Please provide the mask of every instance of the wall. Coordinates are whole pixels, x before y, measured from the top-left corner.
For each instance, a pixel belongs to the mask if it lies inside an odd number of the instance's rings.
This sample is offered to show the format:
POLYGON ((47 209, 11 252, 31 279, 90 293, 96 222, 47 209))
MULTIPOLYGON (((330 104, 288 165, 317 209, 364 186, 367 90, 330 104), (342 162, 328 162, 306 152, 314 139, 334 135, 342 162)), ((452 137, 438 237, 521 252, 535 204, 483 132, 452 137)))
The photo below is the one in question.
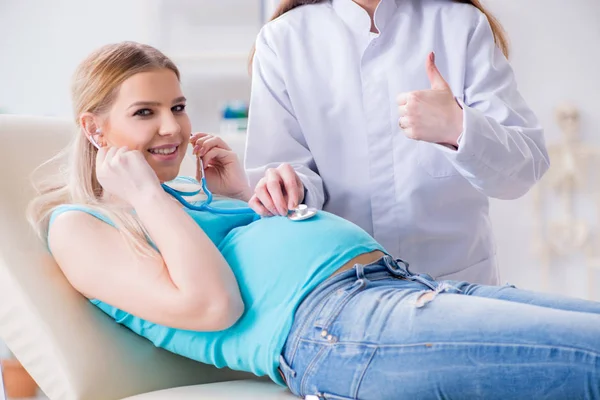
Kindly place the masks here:
POLYGON ((78 62, 92 50, 105 43, 123 40, 144 41, 149 35, 144 9, 142 0, 91 2, 61 0, 57 1, 29 0, 25 2, 14 0, 0 1, 0 47, 2 60, 0 64, 0 107, 8 112, 25 114, 69 116, 71 108, 69 100, 69 85, 70 77, 78 62))
MULTIPOLYGON (((172 48, 183 71, 185 88, 191 104, 190 111, 196 129, 210 131, 217 129, 219 108, 226 99, 247 98, 249 83, 245 69, 245 54, 258 28, 251 20, 258 17, 260 4, 246 0, 139 0, 91 2, 72 0, 29 0, 25 2, 14 0, 0 0, 0 110, 24 114, 71 116, 67 84, 78 62, 93 49, 108 42, 124 40, 135 40, 172 48), (200 19, 206 23, 217 21, 216 15, 237 27, 232 36, 214 24, 209 29, 189 36, 175 30, 166 36, 165 16, 177 5, 198 5, 200 12, 192 13, 188 19, 200 19), (197 57, 205 47, 212 54, 221 54, 221 60, 197 57)), ((565 101, 571 101, 581 109, 584 135, 589 142, 600 145, 600 112, 595 111, 600 107, 600 80, 596 72, 600 63, 600 2, 596 0, 571 0, 566 7, 564 0, 484 0, 504 24, 512 41, 513 52, 512 61, 523 94, 546 128, 548 142, 553 143, 561 137, 554 120, 554 107, 565 101)), ((543 288, 539 283, 541 273, 538 260, 532 255, 530 240, 533 228, 531 195, 517 201, 492 203, 492 212, 504 280, 526 288, 559 291, 567 294, 587 296, 586 290, 587 280, 581 276, 586 271, 579 261, 560 263, 552 268, 553 279, 549 288, 543 288)))
MULTIPOLYGON (((600 147, 600 78, 597 71, 600 64, 600 2, 596 0, 571 0, 567 4, 562 0, 487 0, 485 2, 505 26, 512 43, 512 64, 516 72, 522 94, 539 117, 546 130, 547 143, 552 144, 559 140, 561 134, 555 123, 554 109, 557 105, 569 101, 580 109, 582 121, 582 135, 586 141, 600 147)), ((496 201, 492 203, 492 212, 504 280, 526 288, 548 290, 581 297, 592 297, 599 300, 600 276, 597 271, 592 275, 596 280, 589 283, 595 293, 588 293, 588 281, 583 260, 575 259, 559 261, 549 270, 552 278, 549 287, 545 288, 540 283, 543 273, 533 252, 530 239, 533 233, 534 222, 532 218, 532 195, 516 201, 496 201)))
POLYGON ((130 40, 151 44, 158 47, 174 59, 182 70, 184 90, 190 99, 190 112, 195 129, 213 131, 218 128, 218 116, 220 108, 228 99, 248 99, 249 81, 247 70, 247 57, 262 20, 260 0, 108 0, 101 2, 90 2, 74 0, 30 0, 23 2, 16 0, 0 0, 0 111, 21 114, 48 115, 70 117, 69 83, 71 75, 79 62, 93 50, 107 43, 130 40))

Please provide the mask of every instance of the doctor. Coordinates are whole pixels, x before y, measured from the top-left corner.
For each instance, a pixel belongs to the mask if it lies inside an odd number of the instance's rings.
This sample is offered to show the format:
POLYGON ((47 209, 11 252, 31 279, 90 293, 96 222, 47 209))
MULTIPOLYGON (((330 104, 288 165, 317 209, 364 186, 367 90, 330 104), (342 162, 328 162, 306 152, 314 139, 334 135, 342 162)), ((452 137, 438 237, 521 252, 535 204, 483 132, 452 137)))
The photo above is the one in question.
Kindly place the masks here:
POLYGON ((550 167, 541 126, 517 90, 514 74, 507 60, 507 42, 497 21, 476 1, 426 0, 357 0, 305 1, 283 0, 273 21, 264 26, 257 39, 252 68, 252 88, 245 164, 252 185, 257 185, 250 205, 263 215, 282 215, 301 202, 340 215, 368 231, 393 255, 407 261, 414 272, 427 273, 438 279, 454 279, 496 285, 499 280, 489 209, 489 198, 514 199, 524 195, 550 167))

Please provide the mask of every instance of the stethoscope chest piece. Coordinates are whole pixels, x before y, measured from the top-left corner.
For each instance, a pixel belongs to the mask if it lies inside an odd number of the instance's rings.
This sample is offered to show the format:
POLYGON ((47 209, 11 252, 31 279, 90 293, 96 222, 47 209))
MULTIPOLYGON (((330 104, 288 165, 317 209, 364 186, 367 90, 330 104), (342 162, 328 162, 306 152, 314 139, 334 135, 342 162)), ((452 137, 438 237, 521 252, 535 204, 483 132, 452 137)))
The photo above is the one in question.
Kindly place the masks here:
POLYGON ((308 219, 313 217, 317 214, 317 210, 313 208, 310 208, 304 204, 300 204, 296 209, 290 211, 287 217, 288 218, 293 221, 300 221, 308 219))

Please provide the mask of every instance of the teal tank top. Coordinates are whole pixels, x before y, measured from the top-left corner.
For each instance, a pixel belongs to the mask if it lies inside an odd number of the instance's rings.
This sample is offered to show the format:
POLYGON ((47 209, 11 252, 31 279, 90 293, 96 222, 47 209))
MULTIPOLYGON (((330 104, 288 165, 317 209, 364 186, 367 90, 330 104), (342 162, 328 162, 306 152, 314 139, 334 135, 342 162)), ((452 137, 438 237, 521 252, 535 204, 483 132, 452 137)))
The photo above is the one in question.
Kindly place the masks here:
MULTIPOLYGON (((267 375, 278 384, 285 385, 278 373, 279 358, 292 325, 295 311, 300 302, 317 286, 348 261, 363 253, 384 249, 372 237, 359 227, 335 215, 320 211, 315 217, 304 221, 294 222, 285 217, 260 218, 255 215, 224 215, 186 209, 188 213, 220 250, 236 277, 245 307, 244 315, 231 327, 220 332, 201 332, 177 329, 160 325, 144 320, 97 299, 89 300, 120 324, 125 326, 137 334, 148 339, 156 346, 203 363, 254 373, 257 377, 267 375)), ((79 211, 88 213, 114 226, 106 217, 86 207, 74 205, 64 205, 57 208, 51 216, 50 223, 60 214, 69 211, 79 211)), ((217 207, 248 207, 245 202, 234 200, 214 200, 211 204, 217 207)))

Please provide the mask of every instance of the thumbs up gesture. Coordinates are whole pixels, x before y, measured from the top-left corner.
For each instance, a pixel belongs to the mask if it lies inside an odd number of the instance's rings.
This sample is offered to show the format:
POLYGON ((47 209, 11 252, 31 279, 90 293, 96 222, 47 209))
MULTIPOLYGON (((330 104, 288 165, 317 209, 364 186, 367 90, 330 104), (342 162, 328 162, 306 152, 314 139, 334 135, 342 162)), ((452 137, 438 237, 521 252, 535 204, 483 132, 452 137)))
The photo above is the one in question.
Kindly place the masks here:
POLYGON ((450 87, 436 67, 434 52, 429 55, 426 64, 426 69, 432 89, 426 90, 409 92, 398 95, 397 100, 400 116, 399 125, 407 137, 411 139, 458 147, 457 141, 463 129, 463 118, 462 109, 454 97, 450 87))

